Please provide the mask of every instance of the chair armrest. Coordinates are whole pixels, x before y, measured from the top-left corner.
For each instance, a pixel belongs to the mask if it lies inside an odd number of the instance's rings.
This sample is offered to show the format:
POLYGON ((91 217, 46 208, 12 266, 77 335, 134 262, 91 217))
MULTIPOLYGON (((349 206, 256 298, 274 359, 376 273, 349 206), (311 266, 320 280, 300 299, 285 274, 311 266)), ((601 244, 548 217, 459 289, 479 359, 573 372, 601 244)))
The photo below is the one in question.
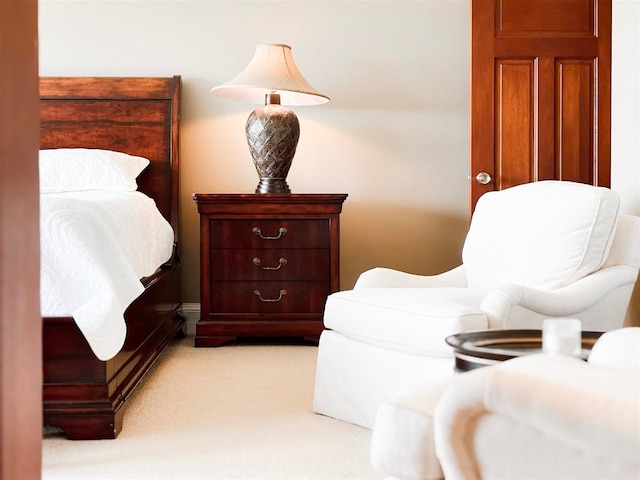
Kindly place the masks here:
POLYGON ((353 289, 362 288, 421 288, 444 287, 467 287, 466 275, 463 264, 453 269, 436 275, 429 276, 425 275, 417 275, 391 269, 378 267, 364 272, 360 275, 353 289))
MULTIPOLYGON (((591 307, 603 298, 607 293, 621 286, 632 286, 637 277, 637 270, 633 267, 626 265, 619 265, 597 271, 565 287, 551 291, 547 291, 525 286, 512 284, 493 290, 487 294, 480 307, 489 319, 490 328, 508 328, 512 327, 509 323, 511 309, 515 306, 520 306, 543 316, 554 317, 569 316, 577 314, 591 307)), ((528 328, 536 328, 540 325, 532 325, 528 328)))
MULTIPOLYGON (((530 355, 455 376, 434 410, 434 427, 436 451, 446 478, 481 479, 474 440, 475 430, 482 416, 494 414, 510 419, 529 432, 528 449, 553 441, 566 445, 582 455, 633 465, 637 465, 640 442, 638 427, 640 423, 640 380, 636 370, 594 366, 575 358, 559 355, 530 355)), ((496 437, 504 435, 504 431, 495 431, 496 437)), ((528 472, 533 479, 537 472, 528 472)), ((517 457, 509 460, 518 463, 517 457)))
POLYGON ((607 367, 628 368, 640 369, 640 327, 627 327, 606 332, 595 342, 588 357, 588 361, 591 365, 595 365, 607 367))

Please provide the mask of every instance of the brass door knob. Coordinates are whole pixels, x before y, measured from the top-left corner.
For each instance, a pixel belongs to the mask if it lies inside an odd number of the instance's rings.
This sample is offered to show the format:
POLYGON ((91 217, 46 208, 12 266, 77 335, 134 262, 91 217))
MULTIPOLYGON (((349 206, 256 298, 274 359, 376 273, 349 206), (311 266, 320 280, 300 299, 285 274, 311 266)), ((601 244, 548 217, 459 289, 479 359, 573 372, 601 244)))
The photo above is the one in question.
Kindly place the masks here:
POLYGON ((477 182, 483 185, 486 185, 491 182, 492 178, 490 174, 486 172, 481 172, 477 174, 475 178, 477 182))

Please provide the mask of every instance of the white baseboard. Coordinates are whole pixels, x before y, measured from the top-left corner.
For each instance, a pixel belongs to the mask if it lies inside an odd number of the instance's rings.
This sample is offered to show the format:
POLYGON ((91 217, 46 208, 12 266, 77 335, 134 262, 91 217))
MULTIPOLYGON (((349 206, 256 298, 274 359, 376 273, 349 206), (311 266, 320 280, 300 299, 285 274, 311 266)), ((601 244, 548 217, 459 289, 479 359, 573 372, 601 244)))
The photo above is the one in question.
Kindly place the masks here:
POLYGON ((195 335, 195 328, 196 324, 200 317, 200 303, 183 303, 181 307, 181 314, 185 317, 187 324, 187 335, 195 335))

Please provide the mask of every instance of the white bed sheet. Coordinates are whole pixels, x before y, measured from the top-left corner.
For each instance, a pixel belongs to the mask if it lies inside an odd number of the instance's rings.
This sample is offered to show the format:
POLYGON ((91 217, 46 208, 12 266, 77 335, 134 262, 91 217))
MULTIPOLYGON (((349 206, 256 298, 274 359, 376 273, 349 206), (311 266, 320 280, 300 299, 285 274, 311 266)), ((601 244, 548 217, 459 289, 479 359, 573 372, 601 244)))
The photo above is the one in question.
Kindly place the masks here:
POLYGON ((140 192, 102 191, 84 191, 40 195, 41 279, 41 313, 43 317, 73 317, 97 357, 102 360, 111 359, 122 347, 126 338, 125 310, 144 290, 140 279, 154 273, 160 266, 171 258, 174 238, 174 231, 158 210, 153 200, 140 192))

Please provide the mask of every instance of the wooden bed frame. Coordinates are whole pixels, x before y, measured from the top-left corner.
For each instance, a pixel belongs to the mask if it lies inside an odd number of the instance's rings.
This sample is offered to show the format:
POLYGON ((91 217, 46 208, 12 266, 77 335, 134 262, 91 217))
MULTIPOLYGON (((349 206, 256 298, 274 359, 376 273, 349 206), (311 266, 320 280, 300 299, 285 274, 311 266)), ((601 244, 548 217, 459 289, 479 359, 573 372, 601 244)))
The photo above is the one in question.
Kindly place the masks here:
POLYGON ((44 425, 61 428, 69 439, 114 439, 122 428, 125 402, 141 379, 171 340, 178 335, 184 335, 185 321, 177 312, 181 304, 179 271, 178 228, 179 105, 181 84, 179 76, 167 78, 63 77, 40 77, 41 114, 41 149, 73 147, 96 148, 120 151, 150 159, 151 163, 138 179, 139 189, 154 199, 159 209, 171 224, 175 233, 174 257, 154 275, 142 280, 146 291, 126 310, 127 336, 123 349, 112 360, 102 361, 97 359, 71 317, 43 317, 43 403, 44 425))

